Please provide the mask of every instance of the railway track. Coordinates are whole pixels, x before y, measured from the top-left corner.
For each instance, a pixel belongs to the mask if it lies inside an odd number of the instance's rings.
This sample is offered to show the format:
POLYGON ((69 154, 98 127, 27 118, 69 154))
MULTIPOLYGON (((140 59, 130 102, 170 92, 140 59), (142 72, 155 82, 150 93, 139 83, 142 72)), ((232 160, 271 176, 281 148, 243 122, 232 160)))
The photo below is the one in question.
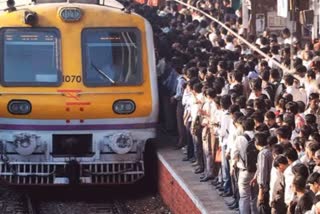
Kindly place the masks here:
POLYGON ((3 214, 83 214, 126 214, 128 213, 124 202, 116 200, 101 200, 97 199, 83 200, 65 200, 67 199, 59 200, 41 200, 39 195, 35 197, 26 193, 18 191, 14 189, 0 187, 0 213, 3 214))

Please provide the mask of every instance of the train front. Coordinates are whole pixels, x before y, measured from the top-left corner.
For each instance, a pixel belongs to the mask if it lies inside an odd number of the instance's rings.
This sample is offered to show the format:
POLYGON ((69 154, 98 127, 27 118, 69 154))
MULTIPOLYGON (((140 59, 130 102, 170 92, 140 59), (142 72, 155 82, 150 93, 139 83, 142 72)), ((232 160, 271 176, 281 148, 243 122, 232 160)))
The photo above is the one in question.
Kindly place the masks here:
POLYGON ((1 63, 0 72, 0 177, 7 182, 14 185, 113 184, 127 184, 136 182, 144 176, 144 150, 147 140, 155 137, 155 129, 158 111, 158 103, 152 30, 148 22, 138 15, 122 12, 120 3, 109 1, 107 7, 92 4, 64 3, 39 4, 16 8, 12 6, 0 14, 1 63))

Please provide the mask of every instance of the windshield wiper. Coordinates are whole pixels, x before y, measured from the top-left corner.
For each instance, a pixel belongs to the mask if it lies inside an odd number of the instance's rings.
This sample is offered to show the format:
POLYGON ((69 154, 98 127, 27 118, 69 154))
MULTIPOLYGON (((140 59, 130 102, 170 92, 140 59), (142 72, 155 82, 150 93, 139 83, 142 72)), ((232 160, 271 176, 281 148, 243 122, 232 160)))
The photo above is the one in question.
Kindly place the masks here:
POLYGON ((104 72, 96 66, 91 62, 91 66, 101 75, 107 79, 113 84, 115 84, 115 81, 111 78, 104 72))

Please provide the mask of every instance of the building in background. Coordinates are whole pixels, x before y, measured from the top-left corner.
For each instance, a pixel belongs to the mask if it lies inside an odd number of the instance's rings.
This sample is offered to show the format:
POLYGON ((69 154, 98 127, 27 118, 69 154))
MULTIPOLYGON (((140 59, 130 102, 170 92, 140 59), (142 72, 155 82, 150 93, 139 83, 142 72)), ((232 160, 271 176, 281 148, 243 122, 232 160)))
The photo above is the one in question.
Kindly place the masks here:
POLYGON ((241 0, 242 8, 243 22, 245 27, 247 27, 249 33, 254 34, 252 33, 261 34, 266 28, 272 32, 280 33, 281 30, 285 28, 289 28, 291 32, 295 32, 296 36, 303 40, 308 40, 316 38, 319 38, 320 34, 320 11, 320 0, 254 0, 256 1, 248 0, 241 0))

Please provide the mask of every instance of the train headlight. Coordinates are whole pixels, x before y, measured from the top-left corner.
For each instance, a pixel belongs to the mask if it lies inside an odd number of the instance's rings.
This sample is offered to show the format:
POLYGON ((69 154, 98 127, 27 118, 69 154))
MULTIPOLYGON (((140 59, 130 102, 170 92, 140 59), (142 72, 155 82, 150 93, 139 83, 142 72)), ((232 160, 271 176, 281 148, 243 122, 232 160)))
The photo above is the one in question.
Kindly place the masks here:
POLYGON ((108 145, 110 146, 111 150, 118 154, 125 154, 129 152, 132 148, 133 144, 133 140, 131 135, 130 134, 122 133, 120 134, 116 134, 111 137, 111 140, 108 145))
POLYGON ((8 111, 12 114, 18 115, 22 115, 29 114, 31 111, 32 107, 30 102, 26 100, 11 100, 8 104, 8 111))
POLYGON ((113 103, 113 111, 118 114, 130 114, 134 112, 136 107, 134 102, 131 100, 118 100, 113 103))
POLYGON ((24 19, 24 23, 29 25, 33 25, 32 26, 36 24, 38 17, 36 13, 31 11, 25 11, 24 19))
POLYGON ((26 134, 22 133, 23 134, 15 135, 14 138, 14 143, 16 152, 24 156, 29 155, 33 153, 37 147, 37 141, 38 137, 35 135, 26 134))

